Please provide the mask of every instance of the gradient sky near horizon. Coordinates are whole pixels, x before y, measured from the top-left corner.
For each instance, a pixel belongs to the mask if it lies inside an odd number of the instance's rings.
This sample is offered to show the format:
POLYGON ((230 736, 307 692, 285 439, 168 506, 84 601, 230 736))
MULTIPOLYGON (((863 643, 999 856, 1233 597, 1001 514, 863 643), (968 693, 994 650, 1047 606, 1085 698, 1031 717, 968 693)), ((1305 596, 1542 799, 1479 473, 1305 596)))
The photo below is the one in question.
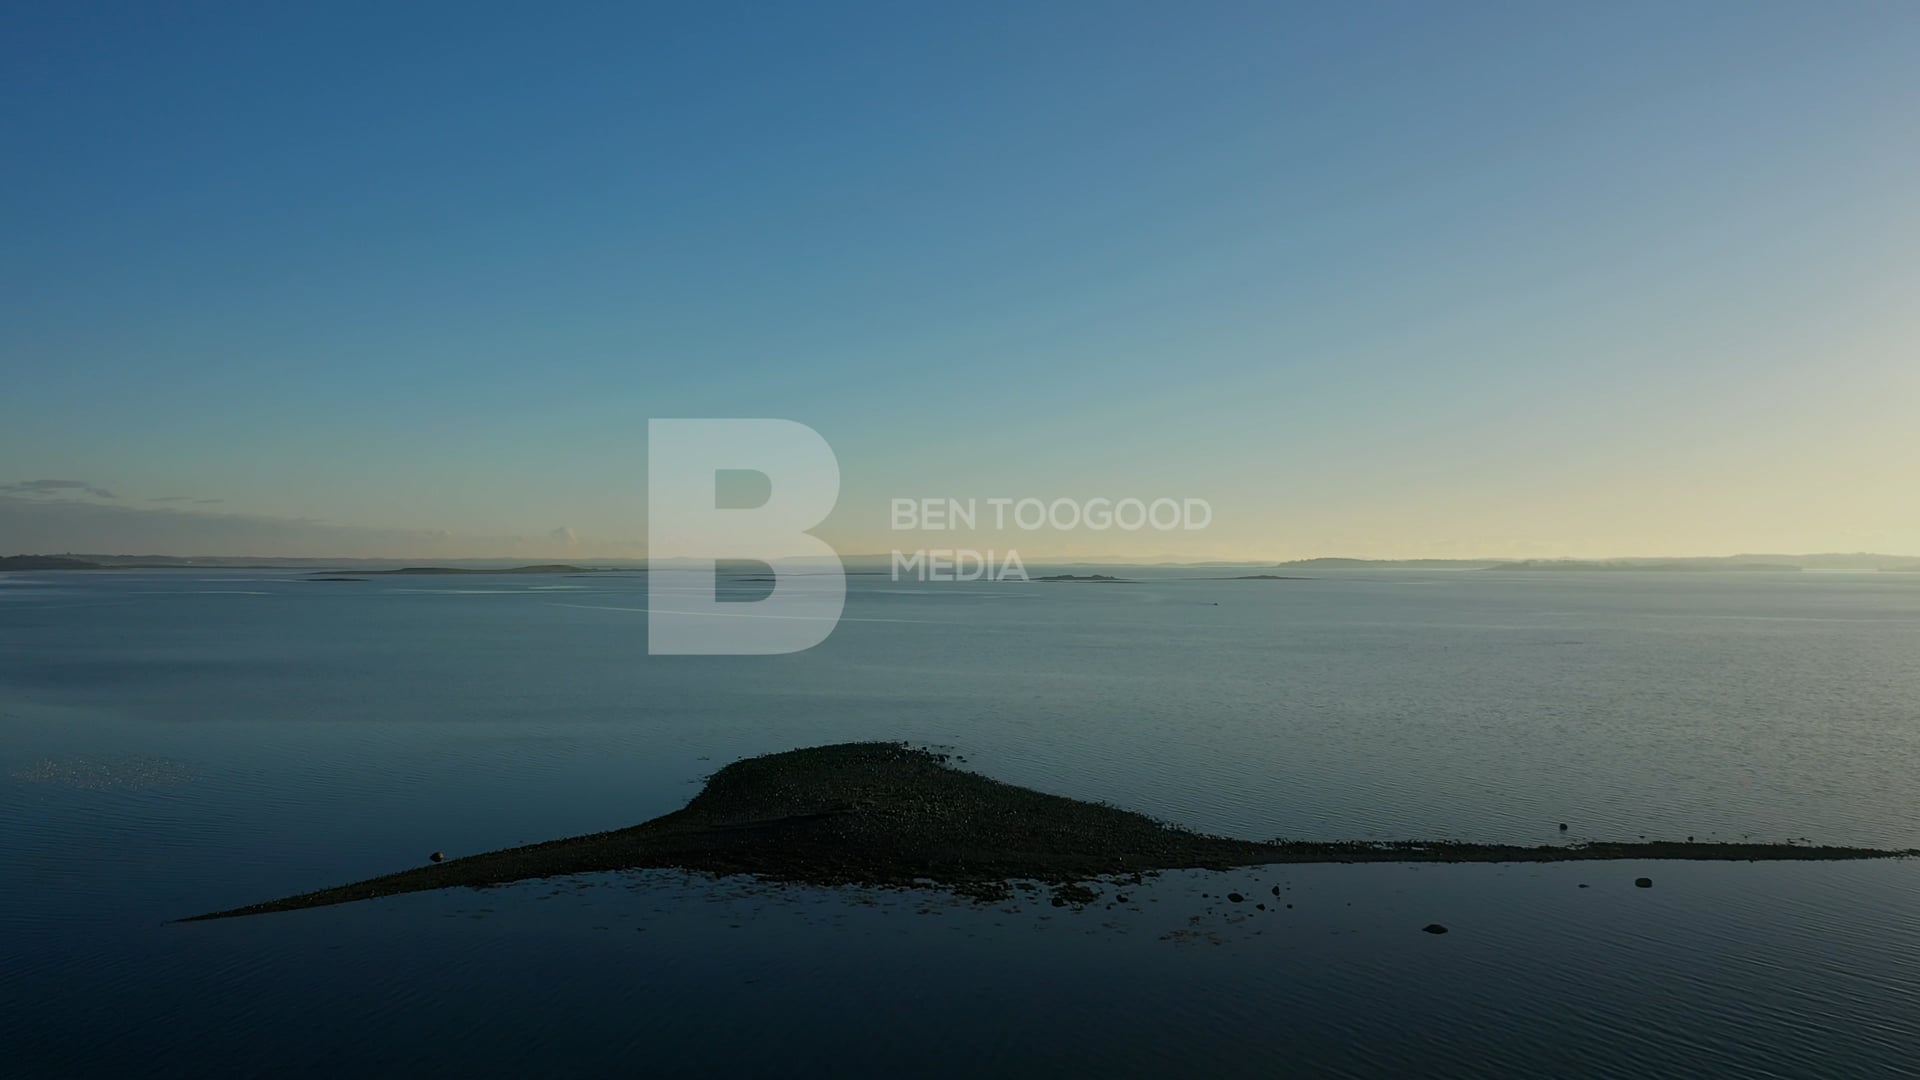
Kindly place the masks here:
POLYGON ((963 543, 1087 557, 1588 556, 1920 548, 1920 6, 1905 3, 701 5, 5 4, 0 15, 0 550, 282 555, 636 555, 643 549, 647 418, 785 416, 816 428, 841 460, 841 505, 821 533, 847 553, 963 543), (890 496, 1205 497, 1215 521, 1200 533, 903 536, 887 531, 890 496))

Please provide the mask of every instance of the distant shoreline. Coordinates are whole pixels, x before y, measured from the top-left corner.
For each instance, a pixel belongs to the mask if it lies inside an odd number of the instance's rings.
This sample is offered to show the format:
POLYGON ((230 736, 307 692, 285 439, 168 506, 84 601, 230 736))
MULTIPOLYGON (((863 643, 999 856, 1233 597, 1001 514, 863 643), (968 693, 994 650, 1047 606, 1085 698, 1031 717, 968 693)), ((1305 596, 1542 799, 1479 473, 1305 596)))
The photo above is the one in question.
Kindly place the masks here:
MULTIPOLYGON (((1748 554, 1721 556, 1588 558, 1425 558, 1387 559, 1320 557, 1274 562, 1260 560, 1183 562, 1033 558, 1025 560, 1030 567, 1058 568, 1250 571, 1227 579, 1261 579, 1287 576, 1267 571, 1310 570, 1491 570, 1507 572, 1711 572, 1874 571, 1920 572, 1920 557, 1874 553, 1748 554)), ((569 563, 521 564, 502 559, 457 559, 438 562, 423 559, 242 556, 180 556, 81 554, 19 554, 0 557, 0 572, 35 570, 267 570, 322 573, 395 574, 569 573, 644 572, 651 568, 646 559, 607 559, 585 567, 569 563)), ((888 559, 871 554, 851 554, 832 559, 808 559, 782 564, 830 569, 836 562, 846 573, 871 573, 888 559)), ((657 569, 694 569, 675 560, 663 560, 657 569)), ((1107 575, 1050 574, 1059 579, 1107 575)))

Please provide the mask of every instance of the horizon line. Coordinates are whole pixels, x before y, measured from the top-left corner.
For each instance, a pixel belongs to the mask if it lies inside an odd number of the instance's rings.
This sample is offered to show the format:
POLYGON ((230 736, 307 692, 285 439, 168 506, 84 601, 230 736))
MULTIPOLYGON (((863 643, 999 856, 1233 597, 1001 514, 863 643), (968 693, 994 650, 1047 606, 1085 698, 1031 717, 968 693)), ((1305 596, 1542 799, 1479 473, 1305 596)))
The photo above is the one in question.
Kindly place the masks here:
MULTIPOLYGON (((1290 558, 1209 558, 1187 559, 1169 556, 1066 554, 1020 557, 1023 562, 1038 564, 1075 564, 1201 566, 1212 565, 1284 565, 1329 560, 1369 563, 1423 562, 1470 563, 1695 561, 1751 559, 1875 558, 1920 561, 1920 555, 1870 551, 1769 552, 1749 550, 1726 554, 1696 555, 1659 554, 1649 555, 1460 556, 1422 555, 1370 556, 1319 555, 1290 558)), ((566 553, 539 555, 386 556, 368 555, 208 554, 69 552, 28 552, 0 555, 0 559, 51 558, 202 562, 223 560, 325 562, 399 562, 427 566, 466 562, 494 562, 533 565, 539 560, 570 563, 647 563, 655 560, 645 555, 583 557, 566 553)), ((835 553, 840 561, 890 561, 893 552, 835 553)), ((828 557, 816 555, 791 555, 781 559, 788 562, 820 562, 828 557)), ((704 561, 696 556, 666 556, 660 562, 704 561)), ((722 562, 756 561, 723 558, 722 562)))

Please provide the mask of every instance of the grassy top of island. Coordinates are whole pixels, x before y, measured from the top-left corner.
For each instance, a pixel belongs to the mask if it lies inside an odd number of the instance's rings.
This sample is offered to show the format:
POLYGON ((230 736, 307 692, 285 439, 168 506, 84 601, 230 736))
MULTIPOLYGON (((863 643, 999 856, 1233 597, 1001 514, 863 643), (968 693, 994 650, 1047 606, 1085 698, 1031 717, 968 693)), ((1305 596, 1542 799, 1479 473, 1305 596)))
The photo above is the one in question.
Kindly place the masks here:
POLYGON ((1070 891, 1079 882, 1179 868, 1217 869, 1279 863, 1423 862, 1530 862, 1621 859, 1753 860, 1829 860, 1909 856, 1916 852, 1798 844, 1641 842, 1528 847, 1435 841, 1257 842, 1196 833, 1120 808, 1033 791, 953 767, 948 756, 893 743, 851 743, 799 749, 736 761, 715 773, 685 808, 630 828, 538 843, 429 864, 354 883, 191 917, 192 921, 304 909, 453 886, 482 887, 550 876, 646 868, 675 868, 707 873, 755 875, 774 882, 817 885, 937 886, 980 899, 1004 898, 1011 880, 1046 880, 1070 891))

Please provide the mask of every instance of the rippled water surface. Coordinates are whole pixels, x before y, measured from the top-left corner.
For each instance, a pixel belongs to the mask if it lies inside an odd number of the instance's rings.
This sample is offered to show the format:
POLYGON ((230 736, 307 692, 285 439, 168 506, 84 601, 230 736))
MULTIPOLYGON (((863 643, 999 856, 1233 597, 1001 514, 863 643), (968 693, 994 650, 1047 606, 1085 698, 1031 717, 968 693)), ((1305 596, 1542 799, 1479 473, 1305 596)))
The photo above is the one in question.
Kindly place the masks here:
POLYGON ((1920 1046, 1920 863, 1288 867, 1228 874, 1177 874, 1075 912, 1034 901, 984 909, 929 896, 774 890, 653 873, 527 883, 186 927, 167 919, 411 866, 436 849, 458 854, 630 824, 679 807, 712 769, 745 754, 865 737, 950 746, 986 774, 1063 794, 1102 799, 1201 829, 1255 838, 1438 837, 1534 843, 1593 838, 1751 838, 1920 847, 1920 575, 1324 572, 1306 581, 1208 580, 1209 571, 1134 571, 1138 584, 920 584, 853 576, 846 618, 822 647, 781 658, 647 657, 643 576, 391 578, 317 583, 279 572, 185 571, 0 575, 0 1036, 8 1074, 333 1074, 401 1069, 511 1075, 653 1068, 802 1072, 1403 1073, 1833 1074, 1908 1071, 1920 1046))

